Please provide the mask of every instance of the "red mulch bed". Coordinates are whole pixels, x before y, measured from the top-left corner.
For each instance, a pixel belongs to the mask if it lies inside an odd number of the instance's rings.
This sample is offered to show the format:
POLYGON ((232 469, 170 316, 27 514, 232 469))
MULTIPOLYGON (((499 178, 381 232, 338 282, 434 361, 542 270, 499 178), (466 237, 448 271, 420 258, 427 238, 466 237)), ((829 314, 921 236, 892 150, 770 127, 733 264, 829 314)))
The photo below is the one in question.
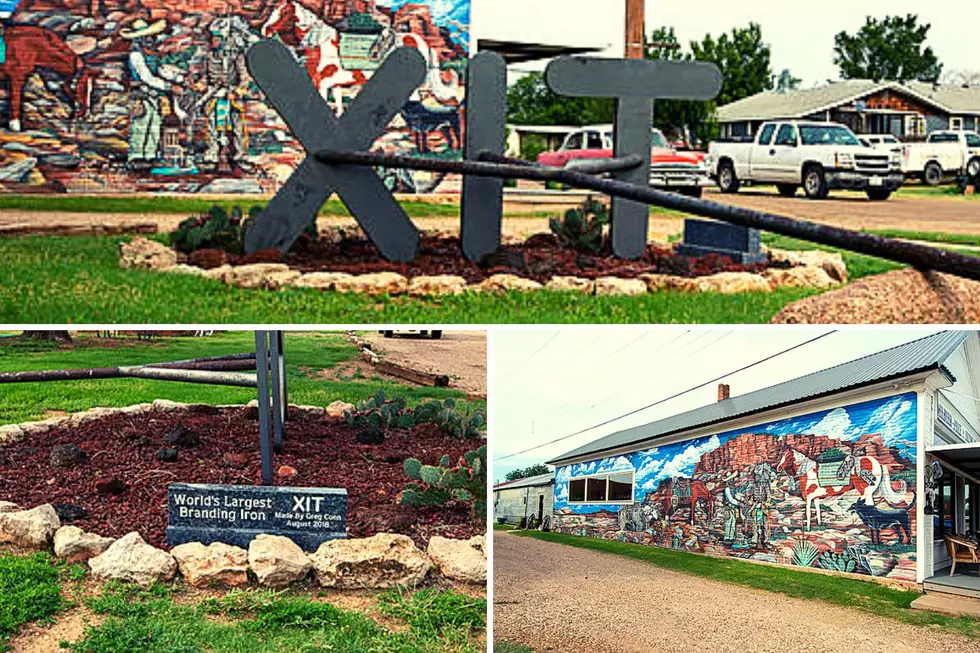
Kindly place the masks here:
POLYGON ((512 274, 544 283, 554 276, 573 276, 591 279, 606 277, 634 278, 645 273, 666 274, 690 278, 735 271, 762 272, 768 265, 737 265, 727 256, 712 255, 692 257, 678 255, 669 247, 649 245, 643 256, 635 261, 625 261, 608 252, 592 255, 563 248, 551 234, 537 234, 518 245, 506 245, 477 264, 464 258, 458 238, 423 235, 417 259, 408 263, 394 263, 384 260, 373 243, 361 238, 344 239, 338 242, 312 242, 304 236, 285 257, 273 250, 249 256, 229 255, 217 250, 199 250, 189 257, 189 263, 207 269, 216 268, 226 263, 241 265, 256 263, 281 262, 305 273, 323 271, 359 274, 390 271, 399 273, 408 278, 435 275, 459 275, 470 283, 478 283, 495 274, 512 274))
MULTIPOLYGON (((167 522, 167 486, 173 482, 254 485, 260 484, 258 422, 244 407, 204 413, 149 413, 141 415, 116 415, 75 427, 57 429, 39 437, 0 447, 0 498, 30 508, 46 503, 67 503, 86 508, 88 517, 71 522, 87 531, 118 538, 136 529, 151 544, 164 548, 167 522), (167 434, 179 424, 201 435, 198 447, 180 450, 177 462, 166 463, 156 460, 167 434), (69 469, 49 465, 52 446, 71 443, 80 446, 88 455, 88 461, 69 469), (119 496, 99 494, 96 485, 116 478, 129 486, 119 496), (241 459, 228 462, 226 453, 241 459)), ((445 437, 434 425, 420 425, 412 431, 390 431, 384 443, 376 446, 359 444, 354 430, 305 413, 288 420, 283 453, 275 457, 275 469, 286 464, 299 472, 293 478, 276 477, 275 485, 346 488, 349 495, 348 536, 367 537, 383 531, 407 534, 422 547, 433 534, 462 539, 485 533, 487 527, 474 518, 469 505, 458 502, 439 507, 417 509, 397 503, 398 494, 410 480, 403 472, 403 461, 412 456, 427 464, 437 464, 445 453, 456 459, 483 442, 445 437)))

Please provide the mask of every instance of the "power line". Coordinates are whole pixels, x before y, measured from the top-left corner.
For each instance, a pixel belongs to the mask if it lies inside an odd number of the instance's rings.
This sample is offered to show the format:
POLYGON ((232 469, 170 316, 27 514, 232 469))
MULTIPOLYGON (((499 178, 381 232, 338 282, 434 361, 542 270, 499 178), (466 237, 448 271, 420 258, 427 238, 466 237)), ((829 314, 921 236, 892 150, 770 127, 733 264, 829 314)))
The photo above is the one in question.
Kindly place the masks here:
MULTIPOLYGON (((565 415, 571 413, 577 413, 586 412, 595 408, 607 402, 616 396, 622 393, 624 389, 621 386, 598 402, 582 409, 576 410, 574 406, 551 418, 547 418, 539 421, 551 421, 556 420, 565 415)), ((677 337, 672 339, 667 343, 650 354, 651 358, 655 356, 660 352, 687 335, 691 333, 689 329, 677 337)), ((644 381, 660 371, 656 369, 654 372, 644 377, 644 381)), ((679 351, 687 347, 690 342, 676 350, 679 351)), ((694 343, 703 336, 695 337, 694 343)), ((634 385, 631 381, 630 385, 634 385)))
POLYGON ((764 363, 829 336, 838 331, 834 330, 821 335, 762 359, 711 380, 706 381, 698 385, 624 414, 565 436, 529 448, 518 452, 494 459, 495 462, 518 456, 531 451, 568 439, 641 412, 686 394, 722 380, 728 377, 764 363))
POLYGON ((528 358, 512 373, 504 380, 504 382, 508 381, 525 367, 554 340, 560 335, 561 331, 556 331, 551 337, 528 358))

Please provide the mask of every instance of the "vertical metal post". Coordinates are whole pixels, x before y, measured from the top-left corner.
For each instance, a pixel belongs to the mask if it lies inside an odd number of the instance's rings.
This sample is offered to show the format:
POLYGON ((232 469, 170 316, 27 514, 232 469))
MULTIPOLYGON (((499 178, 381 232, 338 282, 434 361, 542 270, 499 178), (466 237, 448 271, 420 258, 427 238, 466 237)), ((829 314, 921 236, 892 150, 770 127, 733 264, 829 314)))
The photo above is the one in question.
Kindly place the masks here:
MULTIPOLYGON (((637 185, 648 185, 650 172, 649 164, 652 141, 653 101, 645 98, 626 97, 618 99, 615 118, 614 157, 637 155, 643 157, 645 164, 631 170, 619 171, 612 174, 616 180, 637 185)), ((612 199, 611 212, 611 236, 614 252, 623 258, 633 260, 640 258, 646 250, 649 220, 649 207, 641 203, 617 197, 612 199)))
POLYGON ((270 487, 273 483, 273 457, 270 428, 269 378, 268 331, 255 331, 256 369, 258 385, 258 401, 260 440, 260 447, 262 470, 262 484, 270 487))
POLYGON ((284 331, 277 331, 279 347, 278 351, 279 353, 280 378, 281 384, 281 395, 284 408, 283 415, 284 422, 288 420, 288 408, 289 404, 288 397, 288 391, 285 364, 284 335, 284 331))
POLYGON ((282 372, 280 365, 280 338, 281 332, 275 331, 269 333, 269 342, 270 348, 269 353, 271 376, 272 410, 274 441, 274 450, 276 454, 282 453, 283 437, 283 426, 285 409, 282 399, 282 386, 281 382, 282 372))
MULTIPOLYGON (((506 148, 506 63, 500 55, 490 52, 481 52, 470 60, 467 71, 467 128, 465 132, 465 158, 475 160, 484 151, 503 156, 506 148)), ((463 181, 463 193, 461 199, 461 237, 464 254, 469 260, 478 261, 497 250, 501 243, 504 188, 504 180, 466 175, 463 181)))

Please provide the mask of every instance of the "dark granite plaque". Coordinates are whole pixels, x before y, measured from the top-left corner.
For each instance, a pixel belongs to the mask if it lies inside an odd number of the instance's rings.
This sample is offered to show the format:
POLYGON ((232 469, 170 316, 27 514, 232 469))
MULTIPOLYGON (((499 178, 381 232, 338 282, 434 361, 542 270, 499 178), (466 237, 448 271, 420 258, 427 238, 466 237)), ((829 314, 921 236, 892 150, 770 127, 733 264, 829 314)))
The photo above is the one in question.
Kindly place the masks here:
POLYGON ((345 489, 297 488, 279 487, 172 484, 168 489, 168 518, 167 539, 169 547, 188 542, 214 543, 219 542, 246 548, 255 536, 262 533, 287 536, 306 551, 315 551, 324 541, 346 538, 347 493, 345 489))
POLYGON ((759 230, 710 220, 686 219, 685 224, 684 242, 678 248, 679 253, 686 256, 703 256, 711 253, 728 256, 735 262, 741 264, 764 263, 767 259, 767 255, 761 251, 759 230))

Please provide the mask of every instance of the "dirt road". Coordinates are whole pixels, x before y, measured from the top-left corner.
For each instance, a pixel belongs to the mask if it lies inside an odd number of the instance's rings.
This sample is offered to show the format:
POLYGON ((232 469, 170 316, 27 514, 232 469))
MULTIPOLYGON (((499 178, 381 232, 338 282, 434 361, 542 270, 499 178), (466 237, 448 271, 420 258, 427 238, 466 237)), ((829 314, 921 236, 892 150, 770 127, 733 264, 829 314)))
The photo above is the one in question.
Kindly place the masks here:
POLYGON ((812 201, 804 199, 801 194, 793 198, 783 198, 768 189, 747 189, 735 195, 726 195, 711 189, 704 197, 713 201, 807 219, 852 229, 923 231, 962 234, 980 234, 980 201, 952 196, 947 198, 920 197, 900 194, 885 202, 870 202, 862 195, 854 193, 832 193, 828 200, 812 201))
MULTIPOLYGON (((938 198, 899 194, 886 202, 870 202, 862 195, 854 193, 835 193, 825 201, 809 201, 800 196, 784 199, 771 190, 749 188, 735 195, 725 195, 710 188, 705 195, 705 199, 855 229, 926 231, 959 234, 980 234, 980 200, 954 197, 938 198)), ((156 224, 159 231, 172 231, 187 215, 150 214, 35 212, 0 210, 0 227, 13 224, 60 225, 82 226, 96 223, 106 225, 156 224)), ((523 239, 532 234, 549 231, 548 219, 541 217, 506 217, 503 229, 505 238, 523 239)), ((655 215, 650 220, 649 237, 653 240, 663 240, 683 232, 683 217, 668 215, 655 215)), ((460 227, 457 217, 428 217, 413 219, 419 228, 456 233, 460 227)), ((355 225, 353 218, 325 217, 317 221, 321 229, 333 225, 355 225)), ((535 210, 535 206, 525 206, 521 210, 535 210)))
POLYGON ((372 349, 388 361, 426 372, 449 376, 451 380, 450 386, 472 395, 485 397, 487 393, 487 340, 485 331, 445 331, 440 341, 424 338, 398 336, 386 339, 377 333, 368 334, 363 337, 371 343, 372 349))
POLYGON ((932 629, 915 627, 849 609, 711 581, 664 570, 632 559, 500 533, 494 533, 494 639, 531 647, 537 651, 560 651, 564 653, 697 653, 790 652, 851 653, 855 651, 887 651, 891 653, 977 653, 978 642, 932 629))

